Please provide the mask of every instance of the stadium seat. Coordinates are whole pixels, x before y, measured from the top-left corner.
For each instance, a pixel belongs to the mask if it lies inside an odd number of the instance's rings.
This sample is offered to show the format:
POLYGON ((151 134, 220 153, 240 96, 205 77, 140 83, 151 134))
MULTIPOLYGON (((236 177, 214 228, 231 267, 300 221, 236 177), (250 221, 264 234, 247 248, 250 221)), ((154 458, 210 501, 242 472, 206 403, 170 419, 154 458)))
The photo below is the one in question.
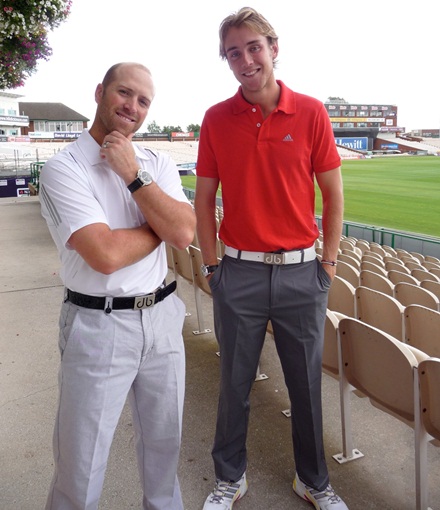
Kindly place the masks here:
POLYGON ((387 272, 384 266, 382 265, 376 264, 378 263, 367 261, 369 260, 364 260, 364 256, 361 262, 361 268, 360 266, 361 271, 366 270, 373 272, 382 276, 386 278, 387 276, 387 272))
POLYGON ((373 252, 370 253, 364 252, 362 259, 363 262, 368 262, 376 265, 380 267, 381 268, 385 268, 385 264, 384 259, 373 252))
POLYGON ((419 281, 410 274, 403 272, 395 270, 389 270, 388 273, 388 278, 394 285, 398 283, 403 282, 408 283, 414 285, 419 285, 419 281))
POLYGON ((182 284, 182 279, 193 285, 196 309, 198 321, 199 329, 193 331, 193 334, 197 335, 211 332, 211 329, 205 327, 204 315, 201 300, 201 290, 195 283, 195 277, 193 271, 193 266, 189 250, 189 248, 179 250, 173 247, 171 247, 174 264, 174 272, 176 276, 177 284, 177 291, 179 296, 179 289, 182 284))
POLYGON ((383 261, 385 257, 378 253, 370 250, 367 250, 363 252, 362 258, 364 259, 364 257, 369 257, 375 259, 372 261, 383 261))
POLYGON ((424 280, 420 282, 420 287, 424 288, 429 291, 436 295, 439 300, 440 300, 440 284, 439 282, 435 282, 428 280, 424 280))
POLYGON ((429 280, 437 282, 440 282, 440 277, 437 276, 431 272, 424 268, 422 269, 413 269, 410 274, 420 282, 425 280, 429 280))
MULTIPOLYGON (((415 473, 415 495, 416 503, 415 508, 427 510, 426 497, 426 478, 427 460, 424 449, 425 443, 421 441, 420 426, 420 412, 418 391, 415 383, 418 365, 429 358, 426 354, 404 343, 380 330, 355 319, 343 318, 339 321, 338 328, 342 362, 342 371, 340 377, 340 383, 347 395, 349 386, 356 388, 364 395, 368 397, 372 405, 403 422, 414 429, 415 473)), ((346 398, 344 411, 346 415, 350 416, 350 399, 346 398)), ((387 436, 388 442, 395 439, 387 436)))
POLYGON ((440 313, 424 306, 416 305, 405 306, 404 317, 405 342, 410 345, 426 353, 431 357, 436 357, 440 358, 440 339, 439 335, 440 329, 440 313))
POLYGON ((432 269, 440 269, 440 264, 439 264, 432 262, 428 261, 424 261, 422 264, 423 267, 429 271, 432 269))
POLYGON ((340 260, 337 265, 336 271, 336 275, 351 283, 352 286, 356 288, 359 284, 359 277, 360 271, 355 268, 349 264, 340 260))
POLYGON ((438 447, 440 439, 440 359, 436 358, 432 358, 420 362, 417 368, 420 408, 421 409, 418 435, 420 439, 419 450, 417 460, 419 460, 419 488, 417 496, 417 508, 428 509, 429 497, 428 474, 427 442, 433 438, 432 444, 438 447))
POLYGON ((338 312, 350 317, 355 317, 355 287, 350 282, 339 276, 335 275, 330 288, 328 296, 328 308, 333 312, 338 312))
POLYGON ((362 257, 362 253, 358 248, 357 250, 356 246, 354 250, 341 249, 341 254, 348 255, 356 259, 360 262, 360 261, 362 257))
POLYGON ((387 278, 389 277, 367 270, 361 270, 359 279, 360 285, 382 292, 390 296, 394 296, 394 284, 387 278))
POLYGON ((428 262, 432 262, 438 264, 440 267, 440 259, 436 257, 428 255, 425 256, 425 261, 428 262))
POLYGON ((388 271, 392 270, 399 271, 403 273, 410 274, 410 270, 400 261, 396 263, 395 259, 391 260, 387 260, 389 259, 388 257, 384 259, 385 263, 385 269, 388 271))
MULTIPOLYGON (((360 270, 360 263, 359 259, 355 256, 350 255, 346 253, 339 253, 336 260, 346 262, 354 267, 358 270, 360 270)), ((347 249, 343 251, 347 252, 347 249)))
POLYGON ((396 284, 394 287, 394 297, 405 306, 416 304, 430 308, 437 311, 440 311, 440 302, 436 295, 426 289, 419 286, 402 282, 396 284))
POLYGON ((382 257, 385 257, 387 253, 383 247, 377 243, 371 242, 370 243, 370 251, 371 251, 378 254, 382 257))
POLYGON ((405 339, 403 318, 405 307, 393 297, 389 295, 367 287, 359 286, 355 291, 356 314, 355 317, 359 320, 383 331, 402 341, 405 339))

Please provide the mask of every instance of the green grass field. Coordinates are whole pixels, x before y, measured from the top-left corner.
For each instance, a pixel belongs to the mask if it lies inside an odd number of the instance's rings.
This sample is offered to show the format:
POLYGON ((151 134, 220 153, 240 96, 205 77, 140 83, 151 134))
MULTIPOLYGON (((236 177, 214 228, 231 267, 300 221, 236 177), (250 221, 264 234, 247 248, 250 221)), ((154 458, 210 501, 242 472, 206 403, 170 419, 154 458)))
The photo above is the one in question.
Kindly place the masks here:
MULTIPOLYGON (((344 220, 393 230, 397 230, 440 237, 440 157, 430 156, 412 156, 408 157, 389 157, 358 160, 343 160, 342 169, 344 185, 345 207, 344 220)), ((196 176, 182 176, 183 187, 195 189, 196 176)), ((316 214, 321 214, 319 190, 317 195, 316 214)))

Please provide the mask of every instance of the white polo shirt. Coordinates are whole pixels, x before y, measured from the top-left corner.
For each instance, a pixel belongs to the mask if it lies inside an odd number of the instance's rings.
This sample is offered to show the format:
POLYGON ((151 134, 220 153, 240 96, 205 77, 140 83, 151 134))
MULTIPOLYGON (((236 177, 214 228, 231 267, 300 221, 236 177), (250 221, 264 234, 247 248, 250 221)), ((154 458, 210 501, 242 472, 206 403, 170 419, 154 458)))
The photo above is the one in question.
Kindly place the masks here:
MULTIPOLYGON (((40 177, 40 194, 41 210, 58 249, 61 261, 60 276, 65 286, 74 291, 89 295, 118 297, 125 296, 135 296, 148 293, 156 289, 163 281, 167 273, 166 252, 164 242, 149 255, 137 263, 119 270, 110 275, 105 275, 92 269, 77 252, 69 246, 68 241, 73 233, 85 226, 96 223, 105 223, 110 229, 133 228, 145 223, 145 219, 123 181, 99 155, 100 146, 85 129, 79 138, 49 160, 43 167, 40 177)), ((134 143, 137 163, 152 175, 153 179, 162 190, 176 200, 189 203, 182 189, 180 177, 176 165, 168 155, 140 147, 134 143)))

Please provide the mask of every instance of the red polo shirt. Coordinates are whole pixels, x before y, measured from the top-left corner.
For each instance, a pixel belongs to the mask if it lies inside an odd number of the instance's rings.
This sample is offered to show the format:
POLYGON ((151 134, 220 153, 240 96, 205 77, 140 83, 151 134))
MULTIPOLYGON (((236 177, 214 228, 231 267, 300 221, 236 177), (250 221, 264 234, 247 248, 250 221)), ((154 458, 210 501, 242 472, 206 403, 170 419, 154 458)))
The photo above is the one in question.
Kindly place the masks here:
POLYGON ((243 98, 240 88, 232 98, 213 106, 206 112, 201 128, 197 166, 197 176, 219 178, 221 183, 224 216, 220 229, 219 236, 226 245, 242 250, 261 251, 291 250, 311 246, 318 236, 314 207, 315 199, 314 174, 338 168, 340 164, 330 120, 323 104, 314 98, 293 92, 278 80, 281 90, 278 107, 264 120, 259 105, 252 105, 243 98))

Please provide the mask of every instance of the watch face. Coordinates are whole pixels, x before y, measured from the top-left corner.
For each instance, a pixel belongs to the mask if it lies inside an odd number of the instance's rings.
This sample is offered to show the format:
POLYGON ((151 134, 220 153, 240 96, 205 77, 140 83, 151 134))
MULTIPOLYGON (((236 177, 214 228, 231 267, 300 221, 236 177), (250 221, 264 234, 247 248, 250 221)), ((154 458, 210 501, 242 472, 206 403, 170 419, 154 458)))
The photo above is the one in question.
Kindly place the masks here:
POLYGON ((152 178, 150 174, 145 170, 143 169, 139 169, 137 176, 143 183, 144 185, 148 185, 151 184, 152 180, 152 178))

